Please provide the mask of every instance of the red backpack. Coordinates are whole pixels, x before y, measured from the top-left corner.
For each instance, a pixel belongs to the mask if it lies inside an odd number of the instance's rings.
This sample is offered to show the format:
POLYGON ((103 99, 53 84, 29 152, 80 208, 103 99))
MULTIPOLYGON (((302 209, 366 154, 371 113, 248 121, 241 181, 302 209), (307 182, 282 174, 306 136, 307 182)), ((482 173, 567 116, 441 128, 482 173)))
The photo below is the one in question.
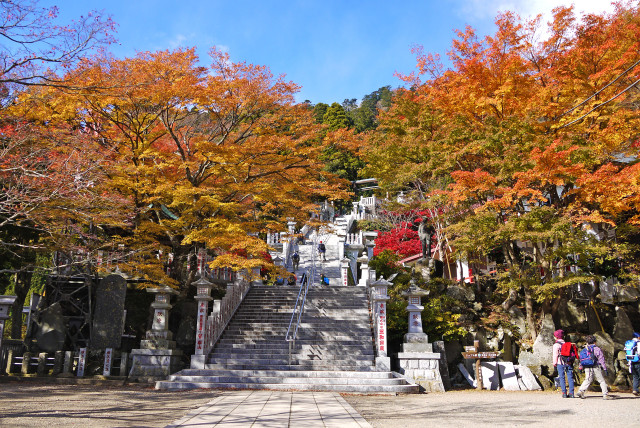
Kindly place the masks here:
POLYGON ((578 355, 577 347, 573 343, 569 342, 566 342, 562 344, 560 351, 560 358, 563 364, 568 365, 573 365, 575 360, 578 355))

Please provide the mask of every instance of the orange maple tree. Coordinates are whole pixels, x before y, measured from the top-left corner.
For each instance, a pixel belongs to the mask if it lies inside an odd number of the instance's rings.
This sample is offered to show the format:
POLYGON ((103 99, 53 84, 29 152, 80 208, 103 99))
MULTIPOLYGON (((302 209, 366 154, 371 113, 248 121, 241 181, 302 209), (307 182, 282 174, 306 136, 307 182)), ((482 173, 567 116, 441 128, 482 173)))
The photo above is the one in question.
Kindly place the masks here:
POLYGON ((257 234, 270 230, 282 230, 287 218, 305 221, 319 199, 346 197, 345 182, 324 171, 319 160, 323 147, 340 134, 323 134, 306 106, 293 103, 297 86, 281 77, 274 77, 266 67, 232 62, 227 54, 211 49, 211 67, 201 67, 193 49, 179 49, 174 51, 148 52, 123 60, 104 57, 86 60, 65 77, 86 90, 62 93, 54 88, 39 94, 30 108, 31 114, 45 115, 52 120, 70 122, 90 133, 112 156, 104 166, 112 188, 132 201, 131 231, 123 235, 123 242, 132 253, 129 267, 139 276, 173 285, 188 285, 193 276, 185 277, 187 259, 197 248, 205 246, 217 256, 211 267, 253 268, 265 264, 262 255, 269 249, 257 234), (167 275, 167 254, 171 254, 171 275, 167 275))
MULTIPOLYGON (((509 295, 504 304, 505 309, 515 303, 523 291, 530 337, 536 337, 535 300, 542 302, 544 312, 551 311, 568 286, 577 282, 598 281, 611 274, 611 266, 623 263, 627 273, 636 269, 627 243, 611 240, 613 226, 638 224, 638 147, 637 80, 640 75, 639 33, 640 11, 630 3, 618 3, 611 15, 587 15, 577 18, 571 8, 557 7, 545 33, 541 35, 541 17, 526 22, 508 11, 496 17, 496 34, 480 39, 471 27, 457 32, 449 56, 451 68, 447 69, 436 56, 418 50, 418 72, 404 77, 412 89, 398 91, 392 110, 382 116, 380 132, 373 136, 368 152, 369 170, 386 189, 407 191, 425 207, 439 205, 448 225, 444 235, 460 256, 470 261, 485 261, 487 253, 498 250, 506 270, 499 280, 509 295)), ((624 271, 614 273, 622 279, 624 271)))

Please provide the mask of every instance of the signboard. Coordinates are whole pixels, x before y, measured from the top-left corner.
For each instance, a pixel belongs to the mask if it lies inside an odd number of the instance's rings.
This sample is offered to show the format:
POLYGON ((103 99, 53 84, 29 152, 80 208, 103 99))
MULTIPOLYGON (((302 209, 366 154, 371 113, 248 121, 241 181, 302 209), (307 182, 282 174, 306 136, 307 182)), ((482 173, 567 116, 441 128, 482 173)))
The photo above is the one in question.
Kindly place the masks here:
POLYGON ((379 353, 387 353, 386 328, 386 303, 381 301, 378 305, 378 349, 379 353))
POLYGON ((207 303, 204 301, 200 301, 198 309, 197 329, 196 336, 196 355, 203 355, 204 336, 205 324, 207 308, 207 303))
POLYGON ((465 359, 489 359, 498 358, 501 354, 501 352, 463 352, 462 354, 465 359))
POLYGON ((103 372, 103 376, 110 376, 111 374, 112 361, 113 349, 111 348, 106 348, 105 351, 104 363, 103 372))
POLYGON ((80 348, 79 351, 77 374, 78 377, 83 377, 84 375, 86 360, 87 352, 87 348, 80 348))
POLYGON ((477 351, 477 348, 474 346, 464 346, 465 353, 466 352, 473 352, 477 351))

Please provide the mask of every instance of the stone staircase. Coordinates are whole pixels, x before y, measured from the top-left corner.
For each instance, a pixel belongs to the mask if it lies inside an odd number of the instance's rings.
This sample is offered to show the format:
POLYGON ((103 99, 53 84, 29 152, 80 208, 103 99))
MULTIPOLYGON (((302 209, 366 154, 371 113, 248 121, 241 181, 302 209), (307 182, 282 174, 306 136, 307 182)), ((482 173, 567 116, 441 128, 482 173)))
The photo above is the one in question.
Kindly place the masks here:
POLYGON ((359 287, 310 287, 303 317, 293 351, 289 357, 289 343, 285 339, 299 287, 254 287, 249 292, 209 357, 204 369, 187 369, 170 376, 168 380, 157 382, 156 389, 224 388, 233 389, 275 389, 329 391, 369 393, 417 393, 419 386, 409 383, 396 373, 376 371, 373 338, 371 329, 366 290, 359 287))

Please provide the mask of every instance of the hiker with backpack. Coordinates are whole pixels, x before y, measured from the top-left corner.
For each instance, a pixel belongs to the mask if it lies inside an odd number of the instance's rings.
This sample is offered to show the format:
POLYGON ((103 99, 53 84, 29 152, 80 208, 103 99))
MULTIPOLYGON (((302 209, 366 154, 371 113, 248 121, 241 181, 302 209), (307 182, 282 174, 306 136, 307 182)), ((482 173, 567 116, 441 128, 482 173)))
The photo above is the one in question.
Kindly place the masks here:
POLYGON ((318 245, 318 249, 319 257, 321 260, 322 261, 326 261, 326 247, 322 240, 320 241, 318 245))
POLYGON ((629 365, 629 371, 632 375, 633 379, 633 390, 632 392, 634 396, 639 396, 640 376, 640 333, 634 332, 633 335, 633 339, 627 340, 625 343, 625 349, 626 359, 629 365))
POLYGON ((595 378, 598 382, 601 388, 603 395, 603 399, 609 399, 608 392, 608 387, 605 379, 603 373, 607 374, 607 368, 603 352, 596 344, 596 339, 592 334, 585 337, 586 343, 585 347, 580 352, 580 359, 579 368, 585 372, 585 378, 578 391, 577 395, 582 399, 586 398, 585 393, 595 378))
POLYGON ((300 257, 297 250, 296 250, 291 257, 292 259, 292 267, 294 271, 297 271, 299 267, 300 257))
POLYGON ((554 332, 555 342, 552 349, 553 353, 553 366, 557 368, 562 395, 563 398, 574 398, 573 364, 578 354, 576 346, 570 342, 564 342, 564 331, 560 329, 554 332), (567 393, 567 386, 565 383, 565 377, 569 387, 567 393))

